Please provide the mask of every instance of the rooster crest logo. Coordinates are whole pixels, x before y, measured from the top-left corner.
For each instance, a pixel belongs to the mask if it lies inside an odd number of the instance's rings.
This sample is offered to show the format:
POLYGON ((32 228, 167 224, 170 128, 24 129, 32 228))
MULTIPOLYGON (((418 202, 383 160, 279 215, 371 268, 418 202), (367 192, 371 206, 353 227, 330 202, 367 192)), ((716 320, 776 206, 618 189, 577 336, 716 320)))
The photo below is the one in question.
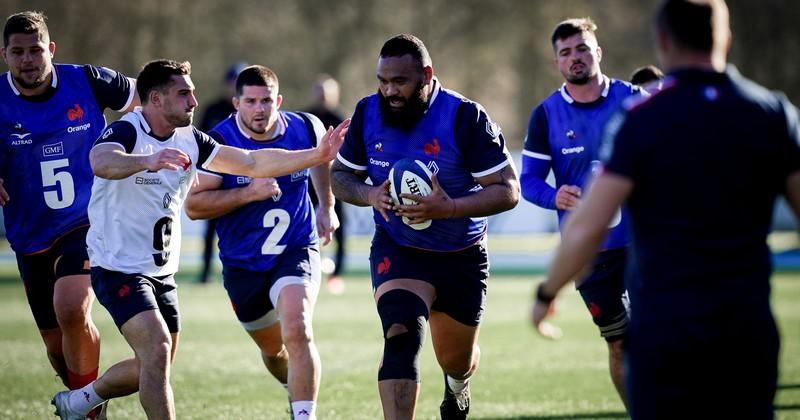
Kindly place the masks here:
POLYGON ((75 121, 82 122, 84 115, 84 111, 80 105, 76 103, 73 108, 69 109, 67 112, 67 116, 69 120, 74 122, 75 121))
POLYGON ((436 159, 441 149, 437 138, 434 138, 431 143, 425 143, 424 148, 424 153, 427 155, 431 155, 436 159))
POLYGON ((378 274, 387 274, 391 265, 391 262, 388 257, 384 256, 383 261, 378 264, 377 270, 378 274))

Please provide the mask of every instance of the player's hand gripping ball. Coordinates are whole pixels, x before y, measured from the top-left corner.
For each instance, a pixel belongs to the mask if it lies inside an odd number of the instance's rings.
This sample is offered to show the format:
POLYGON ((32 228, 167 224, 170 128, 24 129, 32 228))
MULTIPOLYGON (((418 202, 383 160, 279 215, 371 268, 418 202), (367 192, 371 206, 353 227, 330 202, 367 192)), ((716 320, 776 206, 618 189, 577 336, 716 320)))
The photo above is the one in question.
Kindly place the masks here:
MULTIPOLYGON (((414 201, 406 198, 399 197, 401 193, 414 194, 421 196, 426 196, 430 194, 432 190, 432 174, 425 164, 418 160, 406 158, 396 162, 390 171, 389 175, 390 185, 390 196, 395 204, 413 205, 418 204, 414 201)), ((403 223, 416 230, 422 230, 428 228, 431 224, 431 219, 419 224, 409 224, 409 220, 406 216, 402 217, 403 223)))

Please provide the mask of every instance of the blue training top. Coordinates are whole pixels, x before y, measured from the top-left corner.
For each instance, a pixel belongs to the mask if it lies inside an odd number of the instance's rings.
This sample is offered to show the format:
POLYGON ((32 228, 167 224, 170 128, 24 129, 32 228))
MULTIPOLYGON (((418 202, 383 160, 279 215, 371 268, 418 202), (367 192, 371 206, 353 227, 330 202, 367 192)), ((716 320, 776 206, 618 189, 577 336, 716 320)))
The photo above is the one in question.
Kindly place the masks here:
MULTIPOLYGON (((599 98, 591 103, 580 103, 570 97, 564 84, 533 110, 523 151, 521 182, 523 198, 543 208, 556 209, 555 198, 557 190, 563 185, 575 185, 584 189, 593 173, 599 168, 598 152, 606 123, 628 97, 643 93, 640 88, 619 80, 605 78, 606 86, 599 98), (552 167, 555 177, 555 188, 544 182, 552 167)), ((607 239, 601 249, 612 249, 626 246, 629 240, 625 223, 627 212, 623 209, 612 222, 607 239)), ((563 228, 568 212, 558 209, 559 226, 563 228)))
POLYGON ((87 210, 94 176, 88 158, 90 147, 105 127, 104 108, 122 110, 128 106, 133 97, 133 86, 125 75, 106 68, 83 65, 54 64, 53 82, 47 93, 34 97, 23 97, 13 84, 11 73, 7 72, 0 79, 0 175, 11 200, 3 207, 7 237, 13 250, 20 254, 28 254, 46 250, 59 238, 75 228, 89 224, 87 210))
MULTIPOLYGON (((366 172, 374 186, 385 182, 394 163, 403 158, 419 159, 436 173, 441 186, 450 197, 457 198, 473 194, 482 188, 474 179, 496 172, 511 163, 499 126, 491 120, 481 105, 465 98, 456 92, 441 88, 437 80, 427 112, 412 128, 407 130, 385 124, 381 112, 377 93, 361 100, 356 107, 348 134, 338 156, 338 160, 352 169, 366 172)), ((452 251, 466 248, 482 239, 487 229, 487 217, 482 217, 433 220, 430 227, 418 231, 403 223, 402 219, 390 211, 390 219, 387 223, 378 212, 374 210, 374 219, 377 227, 383 229, 400 245, 436 251, 452 251)))
MULTIPOLYGON (((282 193, 279 197, 245 205, 217 219, 216 230, 219 237, 220 258, 223 264, 253 271, 269 271, 283 252, 318 243, 314 210, 308 192, 309 169, 304 169, 285 176, 276 177, 282 193)), ((312 125, 313 116, 303 113, 279 111, 279 115, 286 127, 285 132, 272 140, 264 141, 253 140, 240 129, 237 123, 237 114, 233 114, 213 128, 209 134, 222 144, 249 150, 272 148, 298 150, 316 147, 317 136, 312 125)), ((250 184, 251 177, 222 174, 223 182, 222 189, 242 188, 250 184)))

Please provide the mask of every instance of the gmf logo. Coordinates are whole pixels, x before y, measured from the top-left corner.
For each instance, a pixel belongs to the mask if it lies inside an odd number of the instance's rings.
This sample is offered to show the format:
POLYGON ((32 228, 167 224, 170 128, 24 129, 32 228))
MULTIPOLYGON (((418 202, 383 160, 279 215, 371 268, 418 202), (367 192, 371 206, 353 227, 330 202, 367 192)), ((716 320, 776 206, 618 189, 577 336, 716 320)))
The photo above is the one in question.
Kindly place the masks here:
POLYGON ((70 121, 74 121, 78 120, 81 123, 84 115, 84 111, 80 105, 76 103, 73 108, 69 109, 67 112, 67 116, 70 121))

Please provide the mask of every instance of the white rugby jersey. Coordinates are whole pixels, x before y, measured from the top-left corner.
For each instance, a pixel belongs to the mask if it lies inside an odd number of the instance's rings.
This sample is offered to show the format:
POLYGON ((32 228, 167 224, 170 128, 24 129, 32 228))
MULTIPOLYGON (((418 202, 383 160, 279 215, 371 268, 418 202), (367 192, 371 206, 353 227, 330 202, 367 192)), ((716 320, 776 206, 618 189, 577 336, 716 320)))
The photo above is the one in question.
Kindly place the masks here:
POLYGON ((212 139, 192 126, 178 128, 167 138, 158 138, 152 132, 138 107, 109 126, 95 143, 94 147, 101 144, 117 144, 129 154, 152 154, 169 147, 183 150, 192 160, 187 167, 176 170, 142 171, 120 180, 109 180, 95 176, 88 208, 90 227, 87 237, 88 251, 91 265, 129 274, 138 273, 153 276, 173 275, 177 270, 180 255, 181 235, 181 220, 180 213, 194 177, 197 165, 204 168, 215 158, 220 146, 212 139))

